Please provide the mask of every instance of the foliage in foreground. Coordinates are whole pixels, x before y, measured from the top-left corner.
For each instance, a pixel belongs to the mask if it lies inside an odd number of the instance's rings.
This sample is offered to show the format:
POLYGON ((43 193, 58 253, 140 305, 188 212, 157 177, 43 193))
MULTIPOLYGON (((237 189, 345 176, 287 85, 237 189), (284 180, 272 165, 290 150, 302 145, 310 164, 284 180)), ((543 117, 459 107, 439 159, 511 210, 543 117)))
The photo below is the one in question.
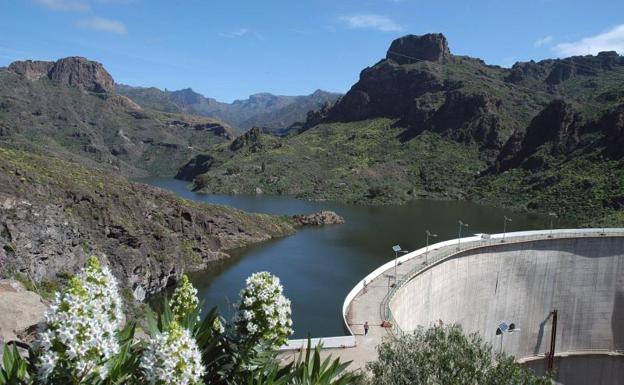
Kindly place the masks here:
POLYGON ((551 385, 550 379, 545 377, 537 377, 530 371, 515 363, 512 357, 502 354, 494 354, 490 345, 486 343, 475 333, 467 335, 463 334, 460 325, 441 325, 425 329, 418 329, 412 334, 406 334, 400 337, 384 340, 377 348, 379 356, 377 361, 367 364, 372 374, 372 383, 378 385, 417 385, 421 384, 468 385, 551 385))
POLYGON ((3 363, 0 369, 0 385, 78 385, 135 385, 142 384, 165 385, 278 385, 282 384, 319 385, 344 385, 356 383, 361 377, 346 370, 349 363, 341 363, 339 359, 320 359, 320 346, 312 350, 309 345, 304 359, 284 365, 278 360, 276 348, 291 334, 290 303, 283 295, 278 279, 267 272, 257 273, 248 279, 247 286, 241 293, 239 312, 253 312, 252 318, 238 315, 232 323, 225 323, 214 308, 202 319, 200 315, 202 307, 197 298, 197 291, 185 276, 169 301, 165 301, 162 312, 157 313, 148 308, 146 319, 148 337, 135 337, 136 326, 130 322, 121 330, 121 299, 117 290, 117 283, 106 267, 101 266, 96 257, 91 257, 85 270, 72 279, 66 291, 57 295, 45 318, 46 323, 27 359, 23 358, 15 346, 4 345, 3 363), (258 329, 256 333, 241 332, 241 319, 253 320, 258 329))

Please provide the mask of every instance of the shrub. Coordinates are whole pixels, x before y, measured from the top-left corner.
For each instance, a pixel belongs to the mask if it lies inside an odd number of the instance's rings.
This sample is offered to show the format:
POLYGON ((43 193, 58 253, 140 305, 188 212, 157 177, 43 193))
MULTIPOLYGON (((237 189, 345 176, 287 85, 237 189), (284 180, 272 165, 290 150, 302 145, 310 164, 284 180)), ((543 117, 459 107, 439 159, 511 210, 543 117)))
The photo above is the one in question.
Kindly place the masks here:
POLYGON ((407 334, 397 338, 387 338, 378 347, 378 360, 368 364, 373 376, 372 383, 380 385, 410 385, 427 384, 464 385, 468 384, 491 385, 503 384, 508 385, 541 385, 552 384, 548 378, 535 376, 528 370, 515 363, 511 357, 503 355, 493 355, 491 346, 483 342, 477 333, 464 335, 459 325, 444 326, 440 325, 428 329, 420 328, 412 334, 407 334))

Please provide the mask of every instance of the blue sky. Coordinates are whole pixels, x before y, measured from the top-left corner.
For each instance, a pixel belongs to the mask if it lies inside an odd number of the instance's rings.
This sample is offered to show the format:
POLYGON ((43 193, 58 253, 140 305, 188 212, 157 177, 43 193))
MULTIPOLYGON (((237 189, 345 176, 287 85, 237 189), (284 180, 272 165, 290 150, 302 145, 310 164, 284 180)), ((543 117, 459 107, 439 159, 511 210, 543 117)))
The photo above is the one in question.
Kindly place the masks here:
POLYGON ((118 83, 173 89, 190 87, 206 95, 224 101, 244 98, 256 92, 269 92, 286 95, 307 94, 317 89, 344 92, 357 80, 361 70, 382 58, 393 39, 408 33, 442 32, 447 35, 452 53, 483 58, 487 63, 508 66, 517 61, 593 53, 610 48, 624 55, 624 1, 528 0, 519 1, 493 0, 434 1, 408 0, 320 0, 250 1, 184 0, 0 0, 0 67, 21 59, 54 60, 61 57, 78 55, 102 62, 118 83))

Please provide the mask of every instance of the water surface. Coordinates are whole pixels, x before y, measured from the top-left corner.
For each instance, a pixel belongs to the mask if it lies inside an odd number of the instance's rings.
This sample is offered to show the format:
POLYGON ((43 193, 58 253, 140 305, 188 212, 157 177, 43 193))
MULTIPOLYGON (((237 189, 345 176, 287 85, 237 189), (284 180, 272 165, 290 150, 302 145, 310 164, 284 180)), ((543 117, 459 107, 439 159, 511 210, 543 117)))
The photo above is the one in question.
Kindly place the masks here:
POLYGON ((208 271, 190 274, 191 281, 195 284, 207 308, 217 305, 227 318, 232 314, 231 304, 235 302, 246 278, 254 272, 266 270, 280 277, 287 297, 291 299, 295 332, 293 338, 305 338, 309 333, 313 336, 344 335, 341 312, 342 304, 346 295, 359 280, 380 265, 394 258, 391 247, 398 243, 404 250, 413 250, 425 246, 425 230, 439 234, 432 242, 456 238, 458 234, 458 219, 469 224, 468 234, 503 232, 504 215, 513 219, 507 226, 508 231, 532 230, 549 227, 549 219, 542 216, 483 206, 463 201, 418 200, 406 205, 373 207, 351 205, 332 202, 310 202, 287 197, 235 195, 203 195, 188 191, 186 182, 170 179, 144 179, 142 182, 168 189, 182 197, 198 201, 228 205, 247 211, 289 215, 315 212, 326 209, 334 211, 346 219, 343 225, 301 228, 295 235, 266 242, 231 252, 232 258, 218 263, 208 271))

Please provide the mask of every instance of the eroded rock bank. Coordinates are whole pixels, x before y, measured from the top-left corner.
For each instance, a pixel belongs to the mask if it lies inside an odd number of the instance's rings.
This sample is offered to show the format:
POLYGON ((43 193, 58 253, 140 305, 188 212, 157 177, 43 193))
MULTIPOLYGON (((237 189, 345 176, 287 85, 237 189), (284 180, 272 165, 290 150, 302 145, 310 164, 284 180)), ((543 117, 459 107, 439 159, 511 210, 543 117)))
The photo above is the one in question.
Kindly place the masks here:
POLYGON ((0 276, 12 277, 18 274, 36 282, 64 280, 83 266, 88 255, 96 255, 110 265, 113 272, 123 286, 130 289, 140 285, 149 293, 155 293, 172 284, 186 271, 205 269, 211 262, 228 257, 227 250, 294 233, 292 220, 263 214, 251 214, 232 208, 187 201, 158 188, 129 182, 125 179, 57 159, 25 152, 0 148, 0 276))

